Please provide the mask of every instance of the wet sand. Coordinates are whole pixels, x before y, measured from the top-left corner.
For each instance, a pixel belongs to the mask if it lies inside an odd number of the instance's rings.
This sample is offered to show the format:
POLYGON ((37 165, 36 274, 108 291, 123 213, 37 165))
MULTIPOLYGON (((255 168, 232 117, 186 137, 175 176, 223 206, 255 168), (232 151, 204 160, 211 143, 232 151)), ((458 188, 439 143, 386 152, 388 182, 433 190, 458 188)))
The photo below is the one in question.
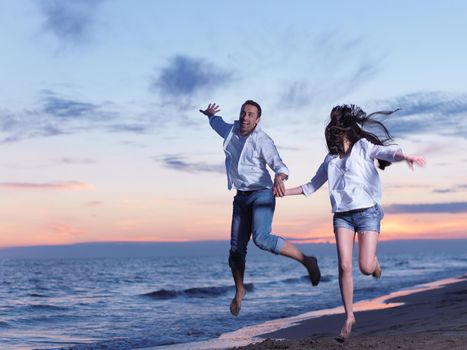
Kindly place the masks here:
POLYGON ((375 310, 367 310, 372 307, 363 305, 362 309, 369 311, 357 311, 355 314, 357 322, 353 329, 351 337, 343 343, 336 340, 344 320, 344 315, 340 313, 304 320, 293 326, 257 336, 266 340, 234 349, 256 350, 275 349, 392 349, 413 349, 448 350, 467 349, 467 275, 434 289, 426 290, 407 295, 407 292, 399 292, 397 296, 385 300, 386 305, 396 303, 394 307, 375 310))

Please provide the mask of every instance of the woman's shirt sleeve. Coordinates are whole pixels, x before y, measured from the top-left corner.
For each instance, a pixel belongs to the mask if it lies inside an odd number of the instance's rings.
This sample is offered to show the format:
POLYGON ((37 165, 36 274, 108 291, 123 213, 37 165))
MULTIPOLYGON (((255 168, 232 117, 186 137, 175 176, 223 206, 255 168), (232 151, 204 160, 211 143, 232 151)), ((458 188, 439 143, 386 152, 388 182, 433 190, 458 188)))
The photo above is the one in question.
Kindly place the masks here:
POLYGON ((308 197, 310 195, 319 189, 328 179, 328 175, 327 171, 329 162, 331 158, 332 157, 328 154, 318 169, 314 177, 307 183, 301 186, 303 191, 303 194, 308 197))
POLYGON ((376 145, 372 143, 365 139, 362 139, 363 145, 367 150, 368 155, 372 159, 376 159, 385 160, 391 162, 397 161, 396 156, 397 153, 403 153, 400 147, 396 145, 386 145, 388 146, 380 145, 376 145))

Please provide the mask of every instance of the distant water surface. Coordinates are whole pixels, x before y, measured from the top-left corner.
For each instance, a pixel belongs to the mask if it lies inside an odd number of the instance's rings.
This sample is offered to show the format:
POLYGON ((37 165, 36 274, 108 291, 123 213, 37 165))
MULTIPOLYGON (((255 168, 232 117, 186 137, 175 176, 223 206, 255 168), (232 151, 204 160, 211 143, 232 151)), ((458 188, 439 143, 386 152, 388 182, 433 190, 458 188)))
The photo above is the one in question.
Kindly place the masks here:
MULTIPOLYGON (((239 317, 235 318, 230 315, 228 306, 234 290, 225 252, 217 252, 209 256, 186 256, 60 259, 22 259, 8 258, 0 259, 0 349, 112 349, 119 350, 168 344, 198 341, 216 337, 224 333, 269 320, 337 306, 341 304, 337 277, 337 264, 334 250, 317 251, 323 277, 319 287, 311 287, 304 268, 292 260, 257 251, 248 258, 246 280, 248 292, 239 317)), ((380 258, 383 268, 383 278, 377 281, 359 274, 354 260, 355 300, 369 299, 415 285, 449 277, 461 276, 467 272, 467 249, 437 249, 435 241, 429 250, 420 248, 427 246, 413 242, 385 247, 384 242, 380 246, 380 258)), ((305 248, 312 253, 314 247, 305 248)))

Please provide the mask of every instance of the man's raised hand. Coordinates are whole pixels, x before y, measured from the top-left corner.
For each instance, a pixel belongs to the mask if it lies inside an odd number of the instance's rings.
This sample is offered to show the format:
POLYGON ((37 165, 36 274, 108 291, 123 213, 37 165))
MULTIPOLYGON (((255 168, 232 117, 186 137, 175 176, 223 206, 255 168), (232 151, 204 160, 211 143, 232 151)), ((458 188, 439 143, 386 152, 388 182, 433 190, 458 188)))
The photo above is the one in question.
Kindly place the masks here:
POLYGON ((213 104, 209 104, 207 108, 204 110, 200 109, 199 111, 210 118, 211 117, 213 116, 221 110, 218 104, 212 103, 213 104))

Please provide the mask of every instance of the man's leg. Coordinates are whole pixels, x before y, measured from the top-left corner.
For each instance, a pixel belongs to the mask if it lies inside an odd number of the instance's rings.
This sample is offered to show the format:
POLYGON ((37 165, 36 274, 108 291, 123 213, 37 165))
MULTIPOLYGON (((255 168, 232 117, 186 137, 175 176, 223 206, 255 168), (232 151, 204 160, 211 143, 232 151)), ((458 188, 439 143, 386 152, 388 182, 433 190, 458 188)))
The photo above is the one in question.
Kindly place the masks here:
POLYGON ((275 206, 275 198, 272 192, 266 190, 257 193, 257 196, 252 204, 252 215, 253 219, 252 226, 252 233, 255 244, 261 249, 265 250, 291 258, 303 264, 309 273, 310 279, 313 285, 318 285, 321 276, 317 261, 315 257, 309 257, 304 255, 296 246, 280 237, 272 234, 272 223, 275 206))
POLYGON ((236 290, 235 295, 230 304, 230 311, 235 317, 240 313, 241 303, 246 293, 244 285, 245 261, 247 250, 247 246, 251 233, 251 214, 246 202, 246 198, 240 194, 234 197, 231 233, 231 244, 229 256, 229 263, 234 281, 236 290))

